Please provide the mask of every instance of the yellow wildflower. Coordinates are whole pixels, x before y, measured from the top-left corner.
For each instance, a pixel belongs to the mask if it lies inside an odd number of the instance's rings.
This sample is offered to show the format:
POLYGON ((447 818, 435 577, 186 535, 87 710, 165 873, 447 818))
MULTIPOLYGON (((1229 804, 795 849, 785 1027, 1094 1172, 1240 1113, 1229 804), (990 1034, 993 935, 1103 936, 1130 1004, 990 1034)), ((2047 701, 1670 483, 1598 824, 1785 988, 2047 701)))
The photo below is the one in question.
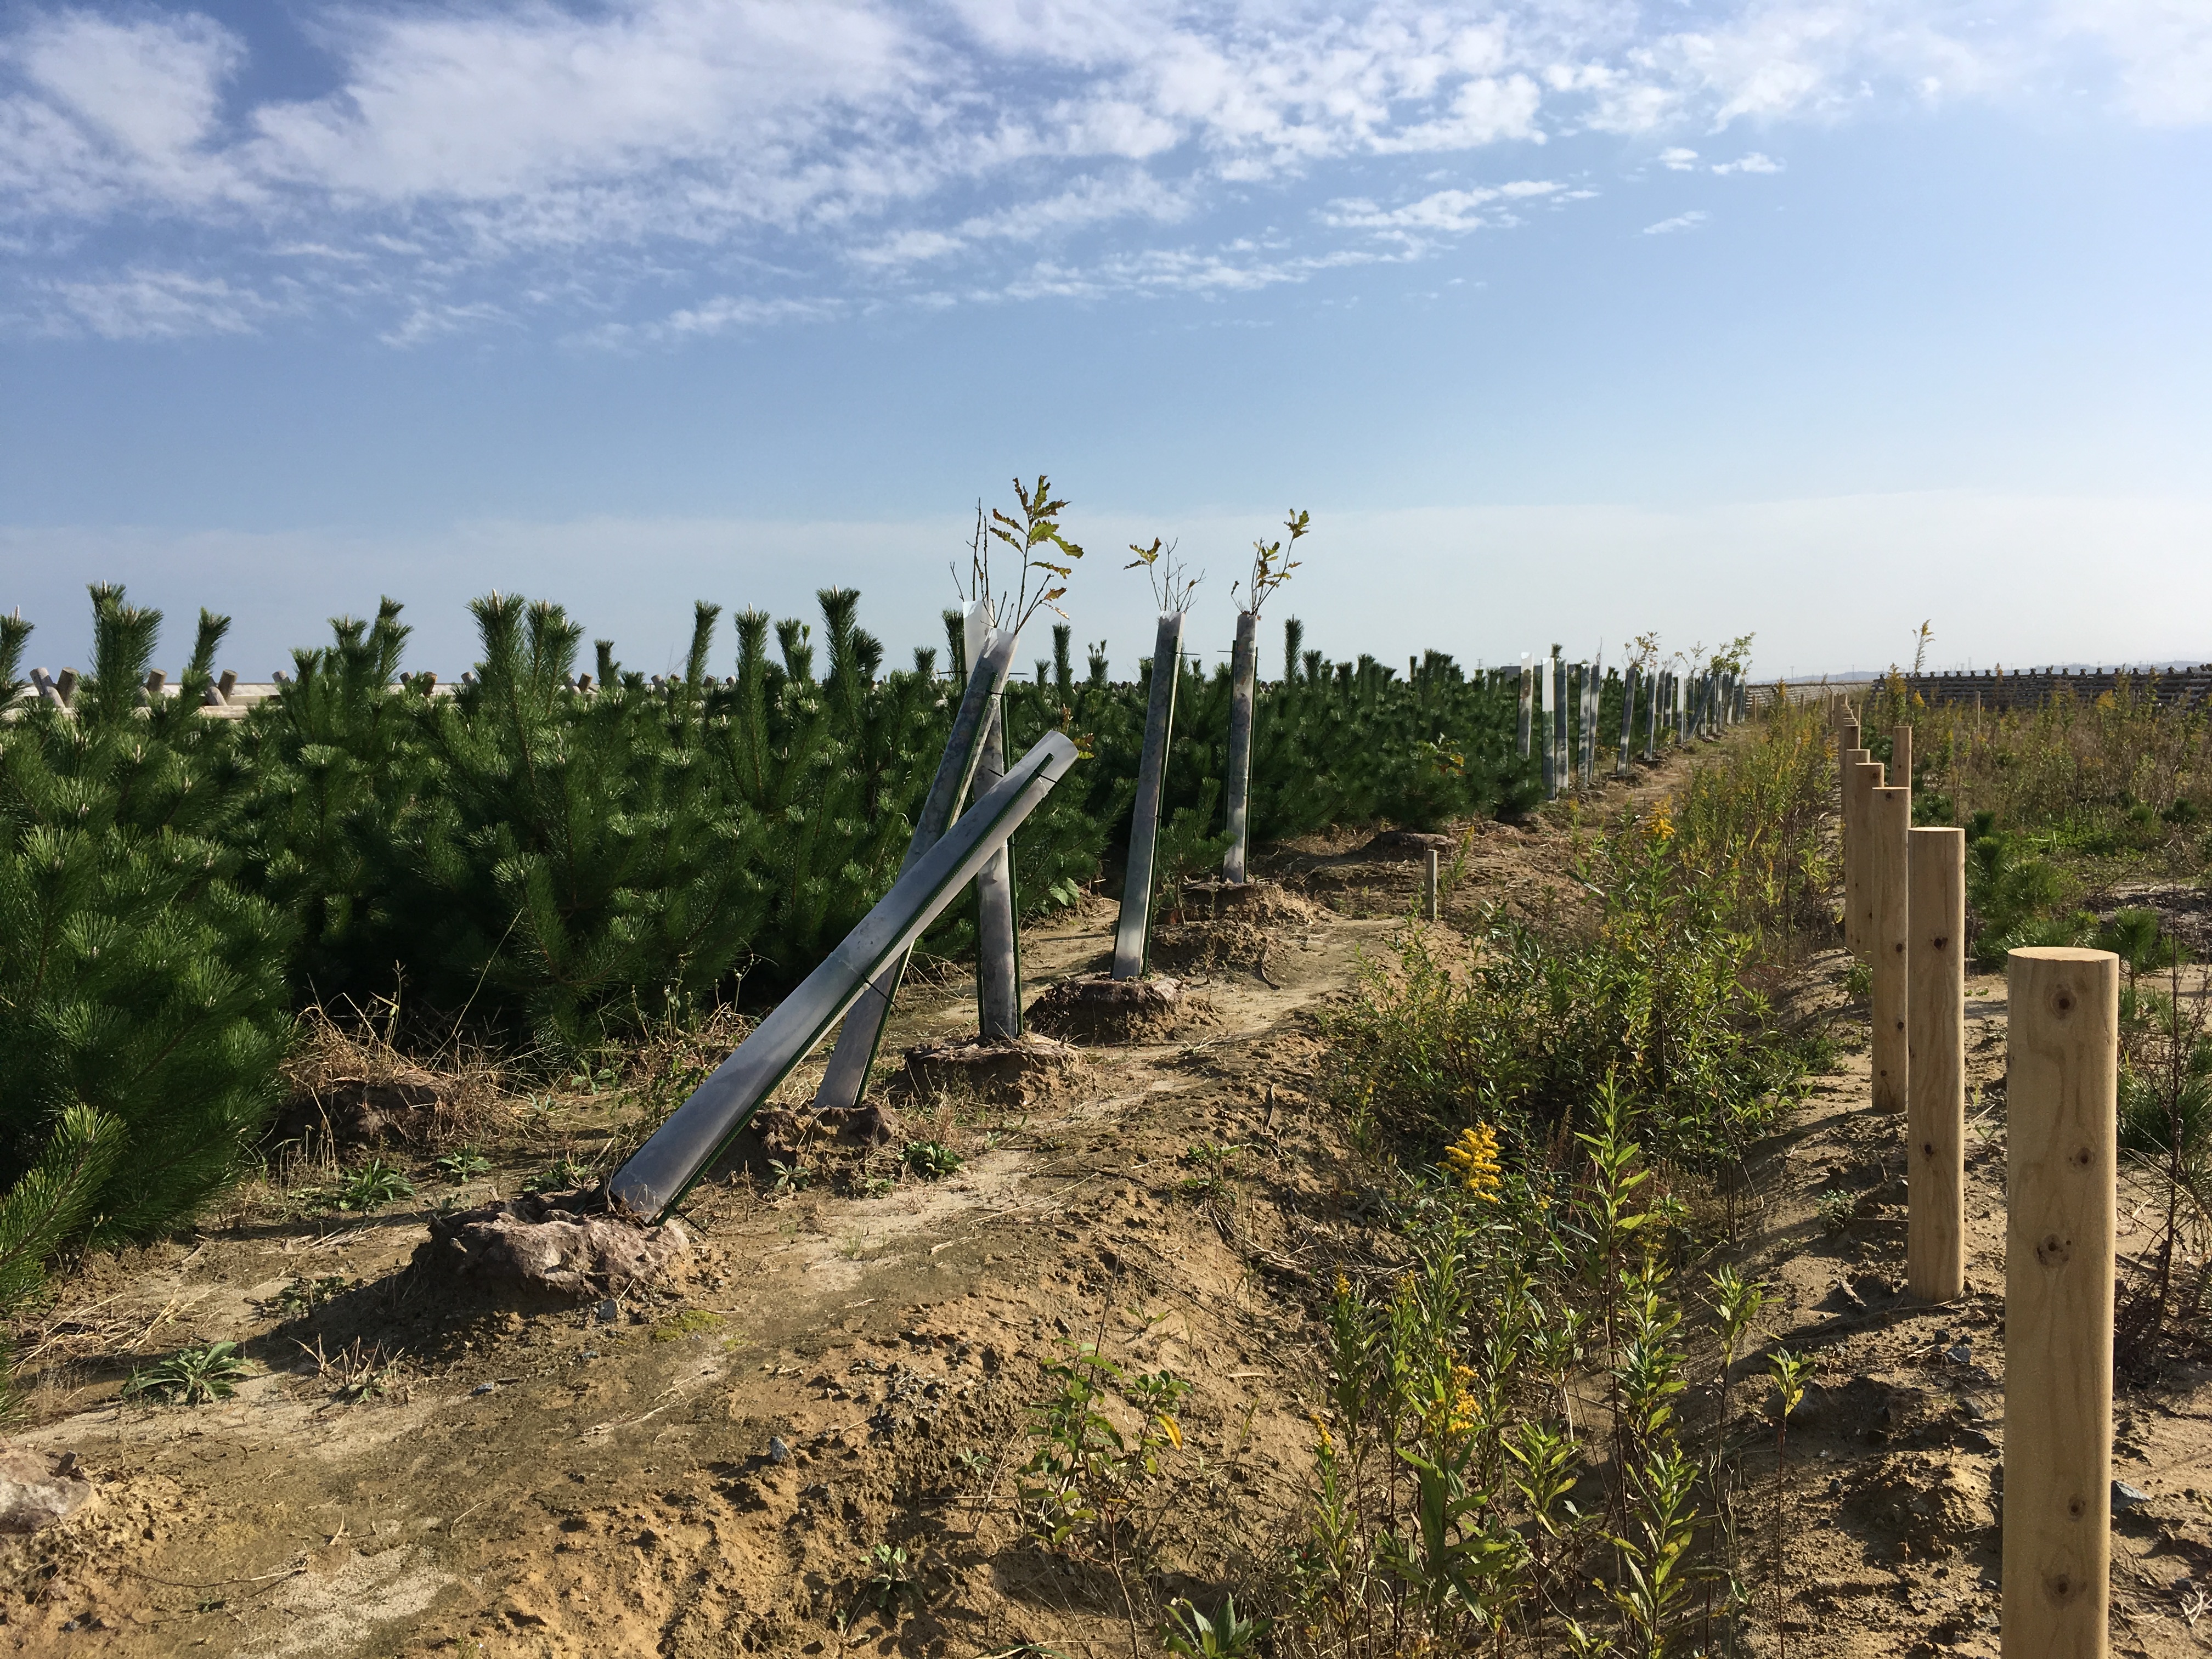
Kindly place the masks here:
POLYGON ((1665 804, 1662 803, 1655 808, 1653 814, 1646 826, 1646 836, 1653 842, 1665 843, 1673 838, 1674 829, 1665 804))
POLYGON ((1490 1125, 1478 1124, 1468 1127, 1446 1152, 1444 1162, 1461 1180, 1468 1195, 1483 1200, 1495 1200, 1501 1178, 1497 1133, 1490 1125))

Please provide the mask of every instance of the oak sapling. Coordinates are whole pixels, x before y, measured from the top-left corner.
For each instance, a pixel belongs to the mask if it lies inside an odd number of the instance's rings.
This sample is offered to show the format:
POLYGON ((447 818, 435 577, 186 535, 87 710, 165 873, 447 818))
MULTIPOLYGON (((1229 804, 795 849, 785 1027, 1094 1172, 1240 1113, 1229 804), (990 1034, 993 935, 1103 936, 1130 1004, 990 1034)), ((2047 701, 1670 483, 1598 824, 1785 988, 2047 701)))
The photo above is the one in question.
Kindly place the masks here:
POLYGON ((1224 866, 1224 881, 1241 886, 1247 879, 1249 787, 1259 614, 1267 599, 1302 562, 1289 556, 1297 541, 1310 531, 1310 513, 1294 509, 1285 520, 1286 538, 1256 543, 1245 604, 1239 611, 1231 669, 1231 703, 1226 785, 1229 846, 1224 866))
MULTIPOLYGON (((980 504, 965 585, 955 581, 967 604, 969 655, 977 658, 997 638, 1017 639, 1038 610, 1050 608, 1057 616, 1067 579, 1085 550, 1063 534, 1059 518, 1069 503, 1053 496, 1048 478, 1040 473, 1033 488, 1013 479, 1019 517, 994 508, 986 519, 980 504), (994 586, 994 545, 1012 549, 1018 562, 1012 596, 994 586)), ((1001 848, 976 878, 978 947, 977 980, 979 1034, 986 1041, 1013 1038, 1022 1030, 1019 957, 1012 851, 1001 848)), ((975 776, 975 793, 980 795, 999 782, 1006 768, 1006 740, 1003 703, 995 696, 975 776)))

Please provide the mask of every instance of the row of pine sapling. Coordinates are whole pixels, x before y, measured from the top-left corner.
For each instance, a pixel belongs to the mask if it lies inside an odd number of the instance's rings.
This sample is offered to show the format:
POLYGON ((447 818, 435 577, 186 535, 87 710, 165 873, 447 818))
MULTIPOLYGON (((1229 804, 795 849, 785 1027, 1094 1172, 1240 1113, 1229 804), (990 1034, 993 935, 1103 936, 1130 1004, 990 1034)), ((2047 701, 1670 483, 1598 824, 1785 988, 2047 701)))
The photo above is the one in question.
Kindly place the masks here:
MULTIPOLYGON (((2038 945, 2008 952, 2007 1188, 2002 1650, 2007 1656, 2107 1653, 2120 961, 2112 951, 2038 945)), ((1965 833, 1958 828, 1912 825, 1912 727, 1892 731, 1895 783, 1873 758, 1848 705, 1838 704, 1838 732, 1844 843, 1845 944, 1871 970, 1870 1108, 1903 1115, 1908 1176, 1907 1291, 1925 1302, 1945 1304, 1965 1295, 1965 833)))

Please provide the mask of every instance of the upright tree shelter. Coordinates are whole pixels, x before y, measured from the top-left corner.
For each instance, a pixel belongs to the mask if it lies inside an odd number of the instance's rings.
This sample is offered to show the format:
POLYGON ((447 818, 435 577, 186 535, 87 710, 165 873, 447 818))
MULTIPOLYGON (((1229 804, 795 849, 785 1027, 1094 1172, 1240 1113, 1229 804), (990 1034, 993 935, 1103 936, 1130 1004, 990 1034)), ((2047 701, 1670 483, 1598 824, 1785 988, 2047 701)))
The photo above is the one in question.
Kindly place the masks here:
POLYGON ((1256 542, 1247 605, 1239 611, 1231 668, 1232 694, 1226 782, 1228 848, 1224 865, 1224 881, 1241 886, 1248 878, 1249 774, 1256 672, 1256 646, 1259 614, 1267 597, 1287 579, 1300 562, 1289 557, 1289 551, 1310 528, 1310 514, 1295 509, 1285 518, 1286 538, 1269 543, 1256 542))

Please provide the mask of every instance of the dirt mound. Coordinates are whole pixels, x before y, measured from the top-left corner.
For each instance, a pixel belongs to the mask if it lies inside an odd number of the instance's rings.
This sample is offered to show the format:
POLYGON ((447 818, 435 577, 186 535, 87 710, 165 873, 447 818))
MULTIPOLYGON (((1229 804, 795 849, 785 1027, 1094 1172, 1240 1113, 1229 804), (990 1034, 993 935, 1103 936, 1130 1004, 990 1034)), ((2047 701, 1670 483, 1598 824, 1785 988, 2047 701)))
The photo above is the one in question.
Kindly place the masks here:
POLYGON ((1149 957, 1153 966, 1181 973, 1211 972, 1231 967, 1250 971, 1263 960, 1273 939, 1267 929, 1241 921, 1197 921, 1155 926, 1151 938, 1149 957))
POLYGON ((692 1264, 692 1239, 679 1221, 648 1227, 595 1208, 600 1195, 592 1189, 497 1199, 483 1207, 430 1217, 428 1241, 417 1247, 410 1263, 412 1272, 506 1292, 580 1299, 616 1294, 680 1275, 692 1264))
POLYGON ((1406 830, 1389 830, 1376 834, 1360 851, 1363 856, 1376 859, 1402 859, 1419 861, 1430 852, 1434 851, 1447 860, 1457 853, 1458 841, 1448 835, 1406 830))
POLYGON ((1117 981, 1097 975, 1070 979, 1054 984, 1030 1005, 1027 1018, 1039 1030, 1063 1038, 1097 1042, 1160 1042, 1169 1039, 1187 1014, 1197 1013, 1203 1006, 1189 996, 1176 980, 1162 975, 1146 979, 1117 981))
POLYGON ((1054 1093, 1082 1075, 1085 1069, 1078 1050, 1049 1036, 1026 1034, 1018 1038, 986 1042, 971 1039, 952 1043, 921 1045, 908 1049, 904 1057, 908 1082, 919 1095, 946 1093, 981 1101, 1025 1103, 1054 1093))
POLYGON ((1185 881, 1178 915, 1184 920, 1237 918, 1252 923, 1307 920, 1314 915, 1313 906, 1277 881, 1256 878, 1239 885, 1210 878, 1185 881))
POLYGON ((1872 1527, 1922 1554, 1947 1553, 1967 1546, 1996 1522, 1987 1474, 1975 1462, 1953 1453, 1899 1453, 1876 1460, 1854 1474, 1845 1495, 1845 1509, 1872 1527))

